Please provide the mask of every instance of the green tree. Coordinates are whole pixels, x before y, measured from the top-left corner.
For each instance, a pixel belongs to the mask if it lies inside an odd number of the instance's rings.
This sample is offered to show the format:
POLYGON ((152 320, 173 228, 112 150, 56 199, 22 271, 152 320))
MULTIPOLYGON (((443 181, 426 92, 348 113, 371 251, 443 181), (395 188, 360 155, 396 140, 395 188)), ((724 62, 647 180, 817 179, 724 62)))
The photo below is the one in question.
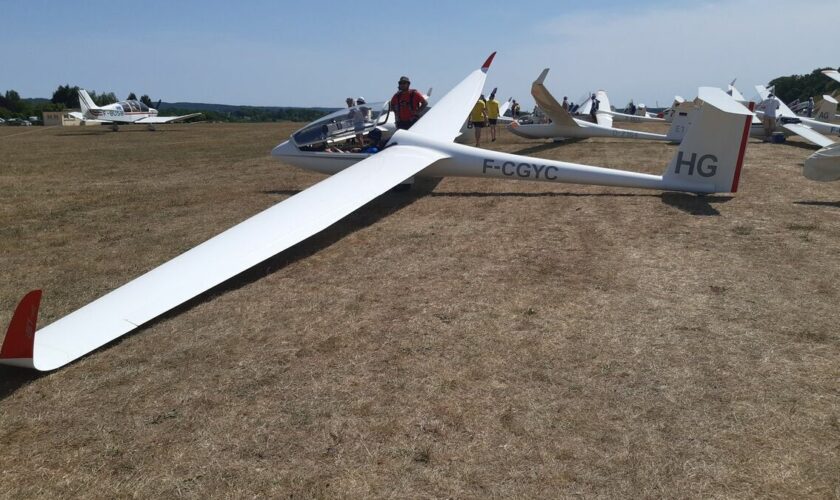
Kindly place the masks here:
POLYGON ((127 100, 137 100, 137 99, 136 95, 132 92, 131 91, 126 99, 127 100))
POLYGON ((824 94, 831 94, 840 89, 840 83, 831 80, 820 72, 825 69, 834 69, 832 68, 820 68, 813 70, 809 75, 794 75, 779 77, 774 79, 769 82, 769 86, 775 86, 775 95, 785 102, 791 102, 795 100, 806 100, 810 97, 818 97, 824 94))
POLYGON ((103 106, 114 103, 119 102, 116 96, 113 92, 98 94, 98 95, 94 92, 90 93, 92 99, 97 106, 103 106))
POLYGON ((140 101, 144 104, 149 107, 153 107, 153 104, 151 98, 147 95, 143 94, 145 95, 141 96, 140 101))
POLYGON ((74 108, 78 109, 80 107, 78 95, 79 87, 75 86, 72 87, 68 84, 64 85, 60 85, 53 94, 51 100, 52 104, 60 105, 66 108, 74 108))

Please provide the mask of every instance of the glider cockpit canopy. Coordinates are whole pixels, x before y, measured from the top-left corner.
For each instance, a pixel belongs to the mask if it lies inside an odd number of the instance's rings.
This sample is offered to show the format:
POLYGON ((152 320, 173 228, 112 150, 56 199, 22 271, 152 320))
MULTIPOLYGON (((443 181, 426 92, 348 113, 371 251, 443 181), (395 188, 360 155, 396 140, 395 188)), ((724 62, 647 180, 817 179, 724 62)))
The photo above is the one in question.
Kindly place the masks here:
POLYGON ((298 148, 312 147, 322 144, 331 144, 343 141, 355 136, 357 123, 361 122, 364 128, 363 133, 367 133, 375 127, 385 123, 388 114, 387 103, 383 102, 378 102, 359 105, 339 110, 310 123, 292 135, 292 140, 298 148))

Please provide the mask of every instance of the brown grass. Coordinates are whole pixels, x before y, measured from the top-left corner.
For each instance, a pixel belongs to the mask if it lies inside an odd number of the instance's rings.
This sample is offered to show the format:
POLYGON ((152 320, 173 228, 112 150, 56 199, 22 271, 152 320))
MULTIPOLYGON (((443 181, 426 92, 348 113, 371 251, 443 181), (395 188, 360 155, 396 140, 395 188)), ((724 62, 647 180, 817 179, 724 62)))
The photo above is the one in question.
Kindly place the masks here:
MULTIPOLYGON (((472 179, 425 180, 411 194, 388 193, 331 228, 125 338, 58 371, 39 376, 9 369, 0 369, 0 497, 249 497, 253 496, 336 497, 840 497, 840 265, 840 184, 809 183, 800 173, 808 146, 750 143, 738 195, 704 197, 626 189, 472 179)), ((139 126, 114 133, 98 128, 51 129, 0 138, 0 244, 4 269, 0 292, 0 321, 7 322, 17 301, 29 288, 45 288, 40 324, 48 323, 245 218, 315 183, 321 176, 278 164, 267 154, 295 125, 199 125, 166 126, 151 134, 139 126)), ((564 145, 527 142, 504 133, 494 149, 659 173, 675 148, 640 141, 590 140, 564 145)))

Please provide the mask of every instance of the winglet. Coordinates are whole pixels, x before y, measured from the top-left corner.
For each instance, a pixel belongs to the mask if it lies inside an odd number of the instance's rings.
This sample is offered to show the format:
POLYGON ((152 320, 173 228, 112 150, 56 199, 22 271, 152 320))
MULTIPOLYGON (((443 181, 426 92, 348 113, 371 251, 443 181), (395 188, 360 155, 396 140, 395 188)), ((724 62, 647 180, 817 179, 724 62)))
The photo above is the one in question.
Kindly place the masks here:
POLYGON ((490 66, 496 54, 495 50, 487 59, 484 63, 481 68, 482 71, 486 73, 490 66))
POLYGON ((534 82, 536 84, 543 84, 545 80, 550 69, 551 68, 545 68, 534 82))
POLYGON ((29 359, 33 358, 34 338, 39 307, 42 295, 42 290, 34 290, 25 295, 16 308, 0 350, 0 359, 29 359))

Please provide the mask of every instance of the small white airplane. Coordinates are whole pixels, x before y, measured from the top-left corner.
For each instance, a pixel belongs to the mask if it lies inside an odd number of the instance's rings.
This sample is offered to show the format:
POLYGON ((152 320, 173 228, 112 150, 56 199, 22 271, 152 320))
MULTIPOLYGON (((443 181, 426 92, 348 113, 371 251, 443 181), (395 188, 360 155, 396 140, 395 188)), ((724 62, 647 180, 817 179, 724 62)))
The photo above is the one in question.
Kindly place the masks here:
MULTIPOLYGON (((607 137, 630 139, 640 139, 679 142, 685 133, 687 122, 681 119, 674 120, 667 135, 615 128, 611 125, 616 112, 611 111, 608 95, 602 90, 596 91, 596 98, 601 102, 596 113, 596 123, 572 116, 553 96, 543 84, 549 70, 547 67, 532 84, 531 93, 541 110, 551 119, 551 123, 543 123, 521 124, 515 121, 507 127, 510 132, 521 137, 551 139, 607 137)), ((583 113, 588 113, 591 105, 587 100, 579 109, 583 113)))
MULTIPOLYGON (((780 105, 777 111, 777 130, 788 135, 795 134, 821 147, 829 146, 837 141, 823 134, 840 135, 840 125, 822 122, 809 118, 797 116, 793 111, 778 98, 774 96, 774 100, 780 105)), ((758 137, 764 137, 766 133, 763 128, 763 124, 753 122, 751 135, 758 137)), ((770 92, 764 85, 756 85, 756 90, 763 102, 769 98, 770 92)), ((763 119, 764 113, 761 103, 756 108, 756 114, 763 119)))
POLYGON ((134 100, 122 101, 100 107, 95 104, 89 94, 82 88, 78 92, 81 112, 73 112, 69 114, 79 120, 90 123, 100 123, 111 124, 114 131, 119 130, 119 124, 146 124, 151 131, 156 124, 171 123, 187 120, 201 115, 201 113, 195 113, 181 116, 169 117, 158 117, 158 110, 150 107, 140 101, 134 100))
POLYGON ((286 162, 334 175, 250 218, 45 327, 36 331, 37 314, 42 293, 39 289, 28 293, 17 306, 0 350, 0 363, 44 371, 56 369, 110 342, 213 287, 321 231, 413 175, 458 176, 601 185, 699 193, 736 192, 752 113, 717 89, 700 88, 698 106, 692 113, 692 126, 662 176, 536 158, 475 148, 452 143, 479 96, 495 52, 428 111, 410 130, 395 131, 384 149, 376 154, 328 153, 315 150, 311 135, 332 122, 322 119, 304 128, 273 149, 272 155, 286 162))

